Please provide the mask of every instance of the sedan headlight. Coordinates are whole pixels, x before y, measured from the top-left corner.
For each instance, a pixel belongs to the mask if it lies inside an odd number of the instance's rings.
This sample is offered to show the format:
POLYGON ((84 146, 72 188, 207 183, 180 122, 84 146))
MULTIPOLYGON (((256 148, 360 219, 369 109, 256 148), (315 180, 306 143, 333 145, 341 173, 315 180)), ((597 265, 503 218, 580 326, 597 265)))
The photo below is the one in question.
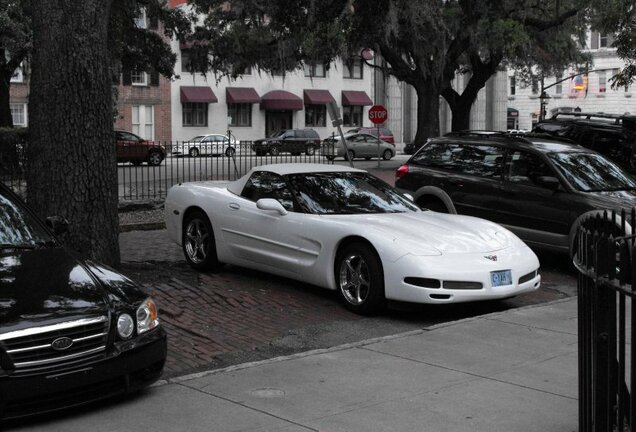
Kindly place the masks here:
POLYGON ((157 327, 159 323, 157 308, 153 300, 149 298, 143 302, 137 310, 136 314, 137 322, 137 333, 141 334, 157 327))
POLYGON ((134 328, 134 323, 133 318, 129 315, 124 313, 119 316, 117 322, 117 331, 119 336, 123 339, 128 339, 132 335, 134 328))

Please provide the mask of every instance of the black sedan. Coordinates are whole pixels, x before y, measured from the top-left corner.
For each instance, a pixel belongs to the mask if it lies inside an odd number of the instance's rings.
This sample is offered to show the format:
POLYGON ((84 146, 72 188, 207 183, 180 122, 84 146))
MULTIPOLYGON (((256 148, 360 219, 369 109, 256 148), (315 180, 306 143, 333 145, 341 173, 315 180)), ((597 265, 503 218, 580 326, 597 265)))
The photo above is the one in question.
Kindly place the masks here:
POLYGON ((167 351, 166 335, 159 323, 156 304, 133 282, 113 269, 78 257, 59 242, 51 231, 62 232, 67 226, 61 219, 49 218, 45 225, 11 192, 0 184, 0 395, 0 420, 13 419, 74 406, 139 389, 155 381, 162 373, 167 351))

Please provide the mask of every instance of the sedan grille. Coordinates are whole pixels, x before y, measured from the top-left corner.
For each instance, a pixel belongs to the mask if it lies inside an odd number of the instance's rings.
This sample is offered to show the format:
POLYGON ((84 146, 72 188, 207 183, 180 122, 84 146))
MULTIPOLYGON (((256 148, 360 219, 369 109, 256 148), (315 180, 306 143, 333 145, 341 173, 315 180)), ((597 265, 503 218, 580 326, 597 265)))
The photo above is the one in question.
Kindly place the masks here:
POLYGON ((46 326, 31 328, 0 334, 0 341, 3 345, 16 370, 31 368, 58 366, 69 364, 77 365, 82 360, 93 359, 94 355, 105 350, 108 336, 108 316, 102 316, 94 318, 83 319, 46 326))

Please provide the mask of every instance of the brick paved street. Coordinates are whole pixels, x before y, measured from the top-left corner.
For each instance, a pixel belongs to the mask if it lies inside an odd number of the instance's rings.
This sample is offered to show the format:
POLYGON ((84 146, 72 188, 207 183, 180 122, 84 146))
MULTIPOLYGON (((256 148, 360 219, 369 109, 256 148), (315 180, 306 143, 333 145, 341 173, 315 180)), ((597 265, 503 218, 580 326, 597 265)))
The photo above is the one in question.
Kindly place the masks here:
POLYGON ((423 328, 433 324, 529 304, 539 303, 573 295, 574 277, 556 270, 544 269, 544 285, 538 292, 503 301, 442 306, 397 305, 384 315, 371 318, 360 317, 345 310, 334 293, 317 287, 242 268, 227 266, 219 273, 197 273, 186 264, 179 247, 169 241, 165 230, 150 231, 133 231, 120 234, 120 245, 124 272, 139 283, 159 303, 161 320, 169 335, 169 354, 164 376, 174 376, 199 370, 222 367, 247 361, 252 361, 381 336, 423 328))

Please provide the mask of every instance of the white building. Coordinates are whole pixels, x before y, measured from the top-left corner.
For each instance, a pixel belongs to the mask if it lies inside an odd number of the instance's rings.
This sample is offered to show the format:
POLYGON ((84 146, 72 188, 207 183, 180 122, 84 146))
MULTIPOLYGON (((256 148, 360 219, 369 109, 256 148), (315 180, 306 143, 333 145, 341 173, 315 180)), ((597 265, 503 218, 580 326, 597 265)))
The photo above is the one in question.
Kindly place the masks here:
POLYGON ((341 111, 345 130, 352 127, 368 125, 368 109, 372 106, 373 76, 370 68, 359 58, 346 65, 341 62, 332 63, 328 69, 324 64, 305 65, 304 69, 286 73, 284 77, 258 71, 254 69, 246 71, 235 80, 224 78, 217 83, 216 77, 210 73, 206 75, 189 73, 187 66, 188 48, 173 41, 173 51, 179 53, 175 69, 180 78, 173 80, 171 89, 172 107, 172 140, 187 140, 197 135, 213 133, 224 133, 229 129, 239 140, 254 140, 268 135, 274 131, 289 128, 313 128, 323 139, 334 132, 326 107, 327 102, 335 101, 341 111))
MULTIPOLYGON (((624 67, 624 63, 616 54, 616 50, 610 47, 612 43, 612 37, 608 35, 602 35, 597 32, 588 32, 586 44, 587 50, 593 57, 592 70, 589 74, 568 79, 559 84, 554 84, 559 80, 578 73, 578 71, 564 71, 562 77, 552 77, 545 79, 543 85, 548 98, 544 99, 547 103, 545 109, 548 119, 554 113, 560 111, 577 111, 593 113, 620 114, 630 113, 636 115, 636 99, 632 97, 632 88, 611 89, 610 78, 624 67)), ((531 129, 539 119, 541 100, 541 82, 536 82, 524 88, 515 76, 514 70, 509 70, 508 75, 508 129, 531 129)))

